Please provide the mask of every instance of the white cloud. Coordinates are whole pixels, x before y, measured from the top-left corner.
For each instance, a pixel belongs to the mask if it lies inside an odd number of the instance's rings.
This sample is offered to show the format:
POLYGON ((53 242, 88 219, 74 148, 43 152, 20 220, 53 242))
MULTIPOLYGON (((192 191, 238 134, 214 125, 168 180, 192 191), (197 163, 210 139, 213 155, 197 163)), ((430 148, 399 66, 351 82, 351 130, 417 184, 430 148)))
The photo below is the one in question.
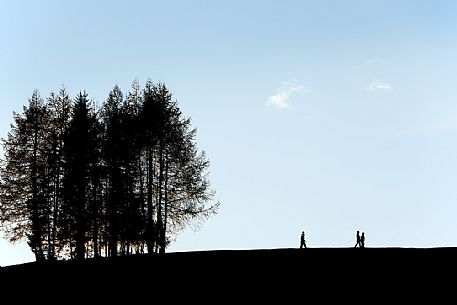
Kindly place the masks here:
POLYGON ((367 90, 372 91, 382 91, 389 92, 393 91, 394 88, 393 87, 391 84, 380 81, 373 81, 367 88, 367 90))
POLYGON ((277 92, 275 95, 269 96, 266 105, 270 105, 273 106, 279 110, 282 110, 290 106, 290 99, 293 95, 297 93, 303 92, 307 89, 302 85, 297 84, 293 81, 291 82, 284 82, 278 90, 277 88, 277 92))

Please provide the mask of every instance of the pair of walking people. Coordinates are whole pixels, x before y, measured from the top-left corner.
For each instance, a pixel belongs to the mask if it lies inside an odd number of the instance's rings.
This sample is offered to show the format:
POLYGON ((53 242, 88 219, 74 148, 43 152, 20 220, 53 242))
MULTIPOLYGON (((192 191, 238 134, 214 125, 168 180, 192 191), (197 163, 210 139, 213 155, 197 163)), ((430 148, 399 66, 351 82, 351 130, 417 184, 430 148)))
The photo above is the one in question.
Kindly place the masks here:
POLYGON ((356 237, 356 241, 355 248, 357 248, 357 246, 361 248, 365 248, 365 234, 363 231, 361 235, 360 234, 359 230, 358 232, 357 230, 356 237))

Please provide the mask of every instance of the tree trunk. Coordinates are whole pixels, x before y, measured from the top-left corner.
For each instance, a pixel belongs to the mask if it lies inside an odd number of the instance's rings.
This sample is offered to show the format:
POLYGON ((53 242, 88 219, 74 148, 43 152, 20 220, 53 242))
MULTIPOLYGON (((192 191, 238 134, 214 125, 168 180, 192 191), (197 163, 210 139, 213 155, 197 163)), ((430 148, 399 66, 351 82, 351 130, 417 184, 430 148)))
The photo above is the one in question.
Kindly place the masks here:
POLYGON ((161 244, 160 253, 165 253, 166 247, 166 236, 167 216, 167 212, 168 192, 168 172, 169 166, 168 155, 167 153, 167 158, 165 162, 165 178, 164 193, 165 191, 164 200, 164 209, 163 226, 161 234, 161 244))
POLYGON ((149 148, 148 155, 148 160, 147 183, 147 214, 148 216, 146 234, 146 241, 148 249, 148 253, 153 253, 154 251, 155 231, 154 227, 153 212, 152 195, 153 179, 153 168, 152 164, 153 160, 152 155, 152 150, 153 149, 149 148))
POLYGON ((96 180, 94 183, 92 199, 93 203, 92 214, 93 228, 92 237, 94 250, 94 256, 95 258, 99 257, 99 256, 98 247, 99 249, 98 241, 98 237, 99 225, 98 220, 99 222, 98 211, 97 193, 96 180))
POLYGON ((162 253, 161 245, 162 235, 163 218, 162 215, 162 198, 163 194, 162 190, 163 178, 164 166, 164 162, 163 158, 164 158, 163 152, 164 148, 163 144, 163 140, 160 140, 159 155, 159 170, 158 201, 157 222, 158 229, 159 235, 158 242, 159 240, 158 245, 160 248, 160 253, 162 253))
POLYGON ((41 246, 42 237, 41 236, 41 229, 39 213, 38 204, 38 179, 37 175, 38 169, 37 161, 38 139, 38 123, 37 121, 38 109, 36 109, 34 115, 35 115, 34 120, 33 151, 32 166, 32 170, 31 174, 32 178, 32 227, 32 235, 31 246, 35 254, 36 260, 39 261, 45 260, 44 259, 41 246))

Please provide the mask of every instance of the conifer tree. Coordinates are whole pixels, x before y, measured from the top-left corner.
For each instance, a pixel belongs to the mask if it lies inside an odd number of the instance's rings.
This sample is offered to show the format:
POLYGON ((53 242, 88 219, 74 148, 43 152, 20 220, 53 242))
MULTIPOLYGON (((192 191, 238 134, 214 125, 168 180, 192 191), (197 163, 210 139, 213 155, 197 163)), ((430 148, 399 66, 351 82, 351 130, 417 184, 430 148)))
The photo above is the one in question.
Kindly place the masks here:
POLYGON ((29 100, 29 105, 23 108, 23 114, 13 113, 14 120, 7 138, 3 140, 3 144, 5 157, 2 163, 1 172, 1 203, 0 207, 2 224, 5 235, 12 242, 25 239, 35 255, 37 262, 45 259, 43 244, 45 235, 44 231, 47 227, 45 210, 46 206, 46 180, 44 147, 45 137, 45 128, 48 118, 48 114, 38 91, 36 89, 29 100))
POLYGON ((86 253, 85 247, 88 240, 89 213, 88 208, 89 189, 91 165, 94 159, 95 145, 93 138, 95 119, 91 114, 87 93, 81 91, 76 98, 67 134, 65 140, 65 162, 64 193, 64 210, 63 215, 66 233, 72 257, 80 259, 84 258, 86 253))

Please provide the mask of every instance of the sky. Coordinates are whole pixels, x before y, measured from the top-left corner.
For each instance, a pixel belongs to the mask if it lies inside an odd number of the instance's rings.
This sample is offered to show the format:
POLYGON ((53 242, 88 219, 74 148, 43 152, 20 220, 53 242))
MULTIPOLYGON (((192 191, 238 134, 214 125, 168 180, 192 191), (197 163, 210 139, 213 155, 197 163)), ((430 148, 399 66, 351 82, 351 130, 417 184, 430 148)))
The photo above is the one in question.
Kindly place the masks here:
MULTIPOLYGON (((318 1, 294 0, 166 1, 87 1, 22 1, 0 0, 0 137, 6 137, 13 111, 21 111, 35 88, 45 97, 64 86, 73 98, 81 90, 86 90, 91 98, 101 104, 116 83, 126 92, 135 78, 143 85, 147 79, 164 82, 173 93, 184 115, 192 118, 192 125, 198 129, 197 142, 200 149, 205 150, 211 163, 209 179, 221 205, 219 212, 196 230, 190 228, 178 235, 168 251, 299 247, 301 231, 305 231, 308 247, 354 247, 356 230, 365 231, 367 247, 426 247, 457 246, 457 2, 452 0, 318 1)), ((0 265, 16 264, 35 260, 26 243, 14 245, 0 240, 0 265)))

